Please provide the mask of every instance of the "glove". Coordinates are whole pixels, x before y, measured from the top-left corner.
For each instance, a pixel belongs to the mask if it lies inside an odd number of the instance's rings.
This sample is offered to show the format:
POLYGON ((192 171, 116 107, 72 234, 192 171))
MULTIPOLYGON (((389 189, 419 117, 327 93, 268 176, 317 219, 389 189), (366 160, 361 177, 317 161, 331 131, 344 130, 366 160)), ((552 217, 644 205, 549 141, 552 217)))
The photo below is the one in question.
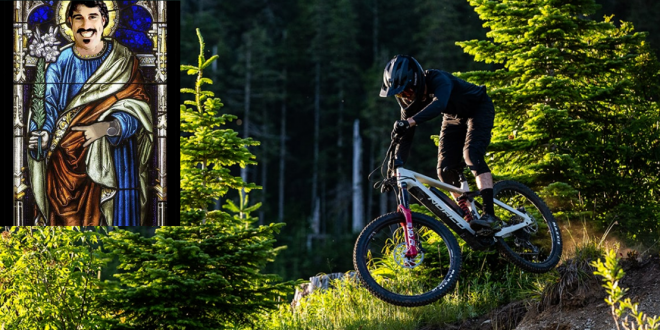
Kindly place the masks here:
POLYGON ((397 120, 394 124, 393 130, 392 133, 392 137, 400 136, 404 134, 410 127, 409 121, 405 120, 397 120))

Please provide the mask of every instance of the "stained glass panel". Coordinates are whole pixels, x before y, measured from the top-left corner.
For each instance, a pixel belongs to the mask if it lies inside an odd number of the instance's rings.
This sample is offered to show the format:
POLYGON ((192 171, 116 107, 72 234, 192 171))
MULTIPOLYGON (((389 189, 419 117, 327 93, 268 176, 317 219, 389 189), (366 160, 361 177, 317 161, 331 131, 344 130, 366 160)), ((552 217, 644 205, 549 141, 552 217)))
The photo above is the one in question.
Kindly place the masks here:
POLYGON ((51 6, 40 6, 33 11, 30 15, 28 21, 29 24, 32 25, 49 21, 52 21, 54 17, 54 12, 51 6))
POLYGON ((119 28, 116 32, 116 39, 129 47, 137 52, 142 53, 146 53, 152 50, 153 44, 146 34, 141 32, 137 32, 130 30, 119 28))
POLYGON ((167 30, 166 1, 103 1, 92 7, 71 1, 14 1, 14 193, 14 225, 166 225, 166 182, 167 92, 166 40, 167 30))

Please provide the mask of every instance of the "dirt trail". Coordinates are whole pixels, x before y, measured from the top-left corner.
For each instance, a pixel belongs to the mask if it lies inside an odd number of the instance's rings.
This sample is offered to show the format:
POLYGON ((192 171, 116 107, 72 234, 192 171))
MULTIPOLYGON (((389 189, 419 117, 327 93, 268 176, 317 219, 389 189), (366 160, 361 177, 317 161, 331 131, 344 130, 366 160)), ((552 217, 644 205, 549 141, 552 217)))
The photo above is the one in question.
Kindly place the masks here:
MULTIPOLYGON (((604 301, 606 293, 599 279, 595 279, 587 283, 580 283, 580 290, 576 288, 570 288, 561 296, 561 302, 556 299, 541 311, 539 305, 522 301, 509 304, 501 307, 487 315, 477 319, 467 320, 459 324, 449 325, 443 328, 450 330, 492 330, 604 330, 617 329, 611 314, 609 305, 604 301)), ((629 288, 625 298, 630 298, 634 302, 639 303, 638 310, 649 316, 660 315, 660 258, 656 255, 643 258, 631 259, 624 259, 620 261, 625 274, 620 283, 621 288, 629 288)))

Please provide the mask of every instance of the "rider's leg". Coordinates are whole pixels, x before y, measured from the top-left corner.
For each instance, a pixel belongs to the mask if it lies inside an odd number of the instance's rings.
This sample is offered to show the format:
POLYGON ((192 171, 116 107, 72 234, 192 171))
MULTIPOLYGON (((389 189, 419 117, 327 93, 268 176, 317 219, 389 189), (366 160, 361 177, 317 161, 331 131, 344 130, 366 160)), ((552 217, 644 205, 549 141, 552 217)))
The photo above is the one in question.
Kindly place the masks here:
POLYGON ((463 155, 467 165, 475 176, 477 185, 481 193, 485 211, 487 214, 494 215, 493 204, 493 187, 492 176, 489 168, 485 161, 484 157, 491 138, 491 133, 494 123, 494 106, 489 96, 474 112, 467 122, 467 132, 465 146, 463 151, 463 155))
POLYGON ((476 171, 473 171, 473 175, 474 174, 476 178, 476 182, 477 186, 480 190, 489 188, 493 189, 493 185, 492 174, 489 172, 484 173, 477 175, 476 171))
POLYGON ((491 133, 494 122, 494 108, 491 100, 488 96, 486 101, 481 103, 467 122, 468 128, 464 152, 464 156, 466 163, 476 177, 477 184, 481 194, 484 213, 480 218, 470 222, 470 227, 481 235, 491 235, 500 228, 499 221, 494 213, 493 187, 492 176, 489 168, 485 161, 484 157, 491 138, 491 133))
POLYGON ((481 193, 483 205, 485 212, 491 215, 494 215, 493 186, 492 176, 491 172, 486 172, 481 174, 477 174, 476 171, 472 171, 475 176, 477 185, 481 193))
MULTIPOLYGON (((439 136, 438 153, 438 159, 437 174, 440 181, 451 184, 460 188, 459 176, 455 169, 459 169, 461 165, 463 154, 462 156, 467 129, 466 121, 451 115, 445 114, 443 119, 442 128, 439 136)), ((452 192, 456 199, 461 195, 452 192)))

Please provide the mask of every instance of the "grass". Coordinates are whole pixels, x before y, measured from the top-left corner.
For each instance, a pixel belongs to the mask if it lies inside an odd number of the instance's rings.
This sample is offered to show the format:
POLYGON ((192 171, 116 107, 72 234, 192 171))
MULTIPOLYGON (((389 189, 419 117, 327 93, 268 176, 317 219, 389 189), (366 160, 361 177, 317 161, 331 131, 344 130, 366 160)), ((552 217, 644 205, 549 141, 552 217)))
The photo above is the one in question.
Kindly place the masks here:
POLYGON ((535 305, 540 309, 552 305, 566 303, 579 298, 581 293, 585 293, 601 285, 600 281, 594 274, 593 262, 604 256, 606 250, 620 247, 621 243, 609 234, 611 227, 603 234, 597 234, 584 221, 579 225, 563 226, 564 253, 559 266, 553 271, 543 274, 525 273, 492 253, 463 250, 464 263, 458 283, 454 290, 435 303, 415 308, 398 307, 384 302, 374 297, 354 279, 347 277, 334 281, 335 289, 314 292, 301 300, 300 305, 293 310, 285 303, 275 312, 264 317, 263 323, 256 327, 280 330, 305 329, 386 330, 443 328, 444 325, 482 316, 507 303, 518 301, 526 301, 529 307, 535 305))
POLYGON ((490 271, 486 271, 481 275, 463 275, 452 292, 433 304, 414 308, 398 307, 379 300, 372 295, 355 280, 348 277, 334 281, 335 289, 319 292, 315 292, 301 300, 300 304, 294 311, 287 305, 282 305, 279 310, 269 316, 262 326, 269 329, 358 329, 362 330, 377 329, 387 330, 414 329, 431 326, 437 326, 479 316, 502 304, 521 298, 517 293, 521 294, 533 285, 533 275, 524 273, 511 267, 500 272, 500 278, 496 279, 490 271))

